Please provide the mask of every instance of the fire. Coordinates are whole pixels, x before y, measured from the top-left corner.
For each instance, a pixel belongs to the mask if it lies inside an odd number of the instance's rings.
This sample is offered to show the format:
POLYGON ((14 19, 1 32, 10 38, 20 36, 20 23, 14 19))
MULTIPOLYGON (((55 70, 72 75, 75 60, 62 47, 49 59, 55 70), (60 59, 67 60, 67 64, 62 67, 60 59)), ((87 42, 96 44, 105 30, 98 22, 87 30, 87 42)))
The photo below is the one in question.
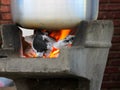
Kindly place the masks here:
POLYGON ((71 29, 65 29, 58 31, 54 31, 49 35, 52 37, 56 39, 56 41, 64 39, 68 34, 69 36, 70 30, 71 29))
MULTIPOLYGON (((59 42, 61 39, 61 41, 67 37, 70 33, 71 30, 69 29, 65 29, 57 31, 52 31, 49 35, 49 37, 54 38, 56 42, 59 42)), ((48 55, 44 55, 43 53, 42 58, 57 58, 58 57, 60 52, 60 48, 59 47, 55 47, 54 44, 51 49, 51 50, 48 55)), ((30 46, 29 47, 31 48, 26 48, 28 49, 24 50, 24 57, 29 57, 27 58, 31 57, 34 58, 38 57, 38 56, 35 50, 33 49, 31 44, 29 44, 30 46)), ((25 46, 25 45, 24 44, 24 46, 25 46)))
POLYGON ((60 52, 60 49, 58 49, 54 47, 52 47, 52 49, 48 57, 51 58, 57 58, 60 52))
MULTIPOLYGON (((54 33, 54 31, 51 36, 53 35, 54 37, 57 41, 60 40, 61 40, 68 36, 70 32, 70 29, 65 29, 61 30, 57 32, 54 33)), ((58 57, 59 53, 60 53, 60 49, 58 48, 56 48, 53 46, 51 51, 48 57, 50 58, 54 58, 58 57)))

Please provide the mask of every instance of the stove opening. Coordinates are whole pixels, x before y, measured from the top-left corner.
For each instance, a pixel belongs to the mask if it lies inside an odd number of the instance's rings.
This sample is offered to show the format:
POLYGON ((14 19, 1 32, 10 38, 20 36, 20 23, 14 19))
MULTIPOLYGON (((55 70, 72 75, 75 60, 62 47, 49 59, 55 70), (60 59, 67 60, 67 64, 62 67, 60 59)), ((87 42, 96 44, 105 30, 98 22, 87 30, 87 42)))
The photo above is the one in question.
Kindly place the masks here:
POLYGON ((72 43, 75 36, 74 36, 74 33, 73 30, 70 29, 62 29, 62 30, 45 30, 45 29, 35 29, 35 30, 30 30, 30 31, 26 30, 22 28, 23 35, 22 35, 22 50, 21 49, 22 57, 25 57, 25 58, 37 58, 37 57, 40 57, 40 58, 57 58, 59 55, 60 54, 60 50, 61 48, 68 48, 72 46, 72 43), (29 35, 25 35, 25 34, 29 34, 29 35), (31 33, 30 35, 29 33, 31 33), (32 32, 32 33, 31 33, 32 32))

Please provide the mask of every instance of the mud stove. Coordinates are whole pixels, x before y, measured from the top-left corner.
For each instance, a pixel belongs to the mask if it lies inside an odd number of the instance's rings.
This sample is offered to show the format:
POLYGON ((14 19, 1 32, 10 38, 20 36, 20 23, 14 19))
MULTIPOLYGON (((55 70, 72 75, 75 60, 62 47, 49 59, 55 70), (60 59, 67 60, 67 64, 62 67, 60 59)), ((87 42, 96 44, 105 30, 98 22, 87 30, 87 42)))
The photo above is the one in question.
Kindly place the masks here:
POLYGON ((85 21, 81 22, 78 28, 73 42, 73 46, 70 48, 62 48, 60 52, 60 56, 57 58, 25 58, 19 57, 20 53, 21 43, 21 31, 17 26, 13 24, 1 25, 1 29, 0 27, 2 39, 2 43, 0 51, 0 76, 7 77, 13 79, 16 85, 17 89, 18 90, 70 90, 100 90, 103 76, 106 64, 108 54, 110 46, 111 46, 111 42, 113 31, 113 24, 111 21, 101 20, 96 20, 94 21, 89 21, 91 22, 85 21))

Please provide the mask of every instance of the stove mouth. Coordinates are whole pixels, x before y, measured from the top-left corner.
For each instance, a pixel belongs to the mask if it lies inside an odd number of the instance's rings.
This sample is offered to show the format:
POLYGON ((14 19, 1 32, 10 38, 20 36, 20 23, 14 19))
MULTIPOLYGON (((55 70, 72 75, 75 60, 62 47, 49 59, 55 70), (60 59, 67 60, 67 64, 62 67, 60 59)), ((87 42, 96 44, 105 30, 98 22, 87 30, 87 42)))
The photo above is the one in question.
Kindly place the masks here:
POLYGON ((62 48, 70 48, 72 45, 77 29, 76 29, 77 27, 71 29, 53 30, 40 29, 36 29, 28 30, 30 29, 24 30, 26 29, 16 26, 18 25, 12 24, 6 24, 8 25, 3 25, 1 30, 0 37, 1 40, 0 45, 0 51, 1 49, 2 53, 0 53, 0 58, 6 58, 10 55, 11 57, 15 57, 17 56, 27 58, 58 58, 62 48), (26 31, 27 35, 24 34, 24 31, 26 31), (27 34, 30 33, 32 34, 27 34))
POLYGON ((61 47, 62 48, 70 48, 72 46, 72 42, 73 42, 75 36, 73 32, 74 31, 70 29, 54 30, 49 30, 39 29, 35 29, 33 34, 32 34, 28 36, 23 35, 22 38, 22 47, 21 54, 22 52, 22 57, 29 58, 39 58, 37 57, 44 58, 55 58, 59 57, 61 47))
MULTIPOLYGON (((74 47, 89 48, 104 48, 112 46, 110 42, 106 42, 108 38, 103 34, 107 34, 107 30, 103 31, 103 26, 107 27, 108 26, 104 26, 108 23, 109 27, 111 25, 112 27, 112 23, 108 21, 107 21, 103 23, 103 21, 95 21, 87 22, 89 21, 84 21, 80 23, 76 28, 68 30, 55 30, 57 31, 49 30, 48 31, 43 29, 36 30, 35 28, 34 33, 34 34, 30 36, 26 37, 23 36, 22 31, 19 27, 14 24, 10 24, 2 25, 0 30, 1 34, 0 41, 2 40, 2 42, 0 42, 0 56, 1 58, 12 57, 25 57, 32 58, 30 57, 36 58, 40 57, 45 58, 51 58, 51 56, 49 54, 52 52, 50 51, 55 51, 55 55, 57 55, 52 57, 53 58, 55 58, 59 56, 60 50, 63 48, 71 48, 71 44, 73 49, 74 47), (59 33, 63 32, 68 33, 63 37, 62 38, 62 34, 59 33), (29 51, 33 53, 31 54, 29 55, 25 53, 29 51), (97 30, 94 29, 98 26, 97 30), (40 43, 41 45, 41 46, 39 45, 40 43), (103 36, 105 37, 100 37, 103 36)), ((111 37, 112 37, 112 35, 108 36, 111 37)))

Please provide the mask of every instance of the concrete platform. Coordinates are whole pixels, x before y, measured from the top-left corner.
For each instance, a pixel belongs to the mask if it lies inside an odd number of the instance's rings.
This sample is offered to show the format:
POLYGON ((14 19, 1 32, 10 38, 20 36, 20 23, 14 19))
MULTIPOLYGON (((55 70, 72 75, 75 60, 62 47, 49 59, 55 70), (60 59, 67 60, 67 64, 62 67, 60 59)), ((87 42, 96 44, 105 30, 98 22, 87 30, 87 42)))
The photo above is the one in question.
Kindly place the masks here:
MULTIPOLYGON (((106 21, 102 20, 104 21, 93 21, 89 22, 85 21, 81 23, 77 31, 76 36, 73 43, 73 47, 69 48, 62 48, 61 52, 60 50, 60 55, 58 58, 54 59, 34 58, 21 58, 8 56, 7 58, 0 58, 0 76, 4 76, 12 78, 17 81, 16 79, 25 78, 48 78, 52 77, 56 78, 61 77, 77 77, 78 79, 83 78, 89 81, 90 81, 90 85, 89 90, 100 90, 101 85, 104 71, 106 64, 107 58, 109 51, 110 45, 111 47, 111 42, 113 31, 113 23, 110 21, 106 21)), ((87 89, 82 89, 85 90, 87 89)))

